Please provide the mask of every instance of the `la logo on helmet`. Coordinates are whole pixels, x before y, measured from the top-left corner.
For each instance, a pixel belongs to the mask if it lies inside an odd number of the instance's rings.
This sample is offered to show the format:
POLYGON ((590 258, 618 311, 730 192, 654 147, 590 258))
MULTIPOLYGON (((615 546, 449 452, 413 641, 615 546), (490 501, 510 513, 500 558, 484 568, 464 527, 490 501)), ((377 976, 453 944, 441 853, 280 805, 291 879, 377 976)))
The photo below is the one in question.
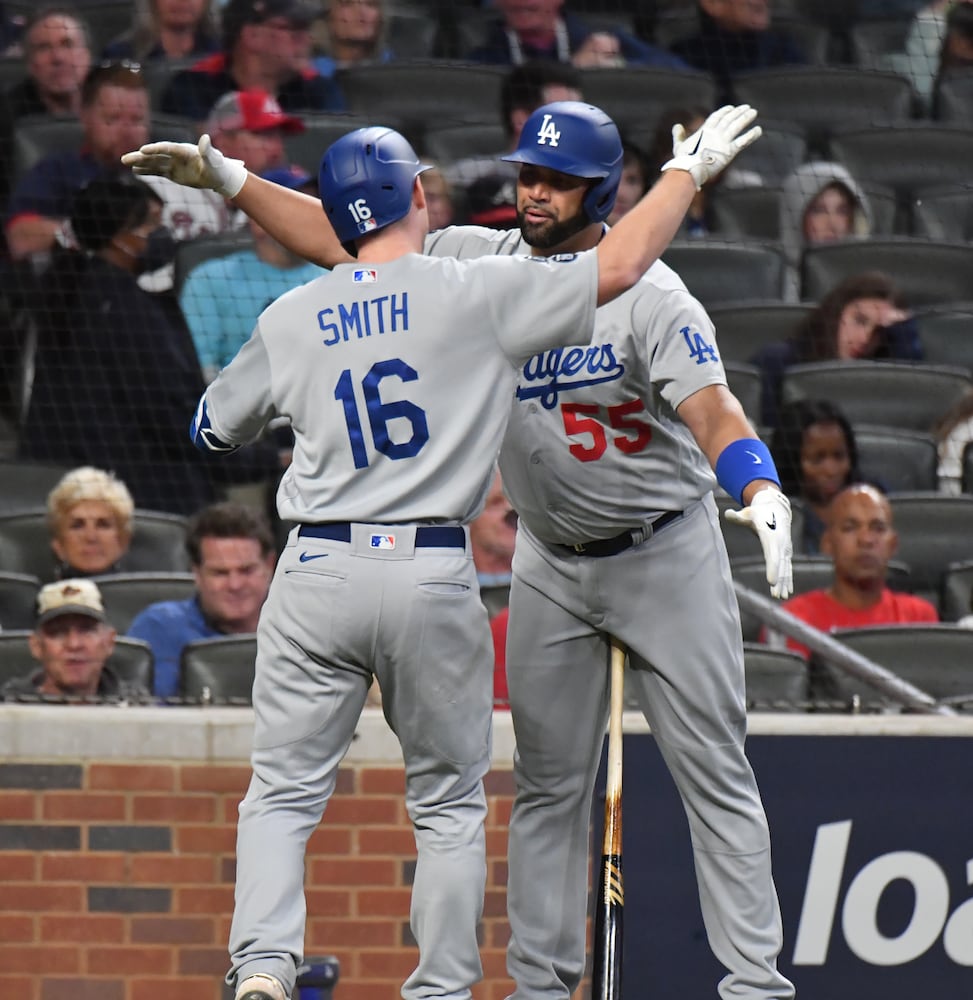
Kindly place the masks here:
POLYGON ((558 146, 561 133, 557 128, 552 115, 545 113, 541 126, 537 133, 538 138, 537 145, 544 145, 548 142, 553 148, 558 146))

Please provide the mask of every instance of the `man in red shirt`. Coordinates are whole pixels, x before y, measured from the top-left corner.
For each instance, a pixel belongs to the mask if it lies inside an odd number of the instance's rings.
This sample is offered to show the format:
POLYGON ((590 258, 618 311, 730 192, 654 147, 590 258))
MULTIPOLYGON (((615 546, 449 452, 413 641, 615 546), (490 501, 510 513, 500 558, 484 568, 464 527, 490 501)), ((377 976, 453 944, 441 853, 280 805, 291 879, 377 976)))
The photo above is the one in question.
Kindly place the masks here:
MULTIPOLYGON (((886 581, 889 562, 896 552, 898 539, 893 525, 891 508, 885 495, 873 486, 853 483, 835 496, 828 511, 828 521, 821 542, 821 551, 833 559, 834 577, 830 588, 807 592, 793 597, 783 605, 786 610, 824 632, 837 628, 899 623, 936 622, 940 619, 936 608, 926 600, 912 595, 889 590, 886 581)), ((808 659, 810 650, 789 637, 786 646, 808 659)))

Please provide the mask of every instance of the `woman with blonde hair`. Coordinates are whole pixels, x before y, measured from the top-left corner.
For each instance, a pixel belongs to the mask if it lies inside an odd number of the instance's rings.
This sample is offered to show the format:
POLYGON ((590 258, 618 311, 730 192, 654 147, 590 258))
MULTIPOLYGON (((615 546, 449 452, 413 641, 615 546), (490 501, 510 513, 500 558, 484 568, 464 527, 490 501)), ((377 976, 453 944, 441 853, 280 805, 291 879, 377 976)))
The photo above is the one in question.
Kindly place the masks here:
POLYGON ((133 59, 143 63, 158 60, 176 60, 209 55, 220 51, 220 40, 217 28, 218 20, 211 0, 136 0, 133 27, 107 44, 101 56, 107 60, 133 59))
POLYGON ((128 550, 132 536, 134 509, 133 499, 126 485, 111 473, 89 466, 82 466, 67 472, 47 496, 48 523, 52 550, 57 561, 55 575, 59 579, 91 576, 119 571, 119 562, 128 550))
POLYGON ((324 17, 316 20, 312 26, 313 55, 311 61, 314 69, 324 77, 331 78, 339 68, 363 62, 386 62, 395 58, 386 43, 386 12, 384 0, 324 0, 324 17))

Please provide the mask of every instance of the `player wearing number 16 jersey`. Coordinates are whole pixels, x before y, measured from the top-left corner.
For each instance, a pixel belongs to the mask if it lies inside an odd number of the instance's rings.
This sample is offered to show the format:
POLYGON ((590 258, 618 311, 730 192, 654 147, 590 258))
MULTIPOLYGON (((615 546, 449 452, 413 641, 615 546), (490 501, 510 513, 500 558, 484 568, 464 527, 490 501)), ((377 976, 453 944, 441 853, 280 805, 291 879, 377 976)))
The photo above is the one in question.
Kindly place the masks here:
MULTIPOLYGON (((419 964, 402 988, 404 998, 448 997, 465 1000, 481 974, 476 935, 485 881, 483 776, 489 765, 492 710, 491 635, 478 592, 466 526, 481 509, 508 417, 518 370, 533 354, 588 341, 596 307, 627 290, 670 240, 692 198, 691 159, 655 188, 594 252, 529 263, 509 256, 470 261, 438 260, 420 254, 428 226, 420 164, 408 143, 391 129, 353 131, 331 146, 322 161, 318 188, 338 239, 357 246, 359 259, 286 294, 264 311, 250 340, 206 390, 193 421, 192 437, 203 450, 228 451, 252 439, 273 417, 286 416, 295 435, 294 458, 277 491, 280 517, 297 522, 281 555, 257 631, 253 776, 238 819, 236 903, 230 936, 232 967, 227 977, 239 1000, 286 1000, 293 988, 304 938, 303 864, 306 841, 322 817, 374 675, 378 677, 387 719, 401 743, 406 769, 406 803, 415 829, 418 857, 412 896, 412 929, 419 946, 419 964)), ((733 153, 760 132, 735 139, 754 119, 746 108, 716 126, 717 139, 733 153)))

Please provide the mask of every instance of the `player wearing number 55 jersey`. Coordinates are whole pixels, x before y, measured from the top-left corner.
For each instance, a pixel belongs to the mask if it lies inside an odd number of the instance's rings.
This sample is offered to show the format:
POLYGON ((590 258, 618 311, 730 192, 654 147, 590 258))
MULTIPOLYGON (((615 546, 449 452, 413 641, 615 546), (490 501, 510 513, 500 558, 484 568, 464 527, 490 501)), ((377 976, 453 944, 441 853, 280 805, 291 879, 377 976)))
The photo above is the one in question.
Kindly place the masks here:
POLYGON ((629 289, 670 239, 692 198, 697 173, 727 160, 758 135, 750 109, 726 109, 711 116, 688 155, 592 253, 529 262, 509 256, 467 261, 433 259, 420 254, 428 226, 420 163, 405 139, 387 128, 359 129, 332 144, 321 163, 321 199, 338 239, 358 249, 358 259, 285 295, 264 311, 250 340, 205 392, 193 421, 192 436, 202 449, 227 452, 256 436, 271 418, 286 416, 295 433, 294 458, 278 489, 280 517, 297 522, 280 559, 258 626, 251 784, 239 810, 235 910, 230 935, 231 983, 239 1000, 287 1000, 294 985, 304 937, 303 861, 306 841, 322 817, 374 675, 379 679, 386 716, 401 743, 406 771, 406 804, 415 829, 418 857, 412 896, 412 929, 419 946, 419 963, 402 988, 403 998, 467 998, 481 974, 476 935, 485 881, 483 776, 489 766, 492 707, 491 635, 479 597, 466 526, 481 509, 506 425, 519 368, 536 353, 588 341, 597 306, 629 289))

